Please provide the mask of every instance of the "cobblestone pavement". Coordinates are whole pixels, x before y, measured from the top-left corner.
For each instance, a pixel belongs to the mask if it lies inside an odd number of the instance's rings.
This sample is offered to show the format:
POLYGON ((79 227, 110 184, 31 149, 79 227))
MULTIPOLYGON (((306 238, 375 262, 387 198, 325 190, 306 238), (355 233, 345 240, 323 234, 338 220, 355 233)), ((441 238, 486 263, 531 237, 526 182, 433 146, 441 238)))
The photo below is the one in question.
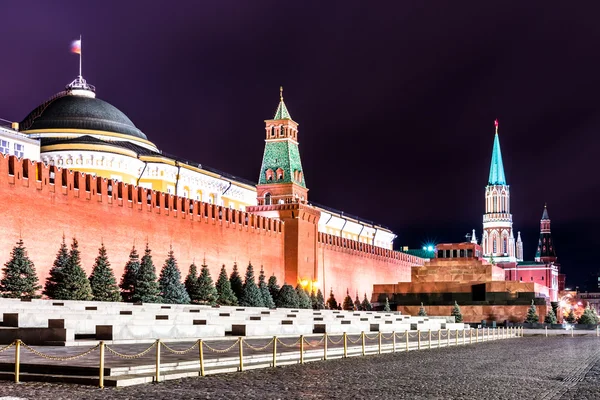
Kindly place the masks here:
POLYGON ((18 385, 0 381, 0 396, 10 396, 28 399, 142 399, 146 400, 165 399, 361 399, 553 399, 600 399, 600 339, 590 337, 562 338, 526 337, 517 339, 438 349, 315 362, 304 365, 297 365, 165 382, 132 387, 102 389, 65 384, 27 383, 18 385))

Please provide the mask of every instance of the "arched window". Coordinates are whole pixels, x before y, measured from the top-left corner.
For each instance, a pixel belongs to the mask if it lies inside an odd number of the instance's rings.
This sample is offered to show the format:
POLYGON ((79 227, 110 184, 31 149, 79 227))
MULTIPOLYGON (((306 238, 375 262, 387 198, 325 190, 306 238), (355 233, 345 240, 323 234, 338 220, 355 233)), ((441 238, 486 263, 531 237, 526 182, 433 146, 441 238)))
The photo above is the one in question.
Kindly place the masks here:
POLYGON ((497 238, 495 234, 492 238, 493 246, 493 254, 496 254, 497 252, 497 238))
POLYGON ((275 132, 275 127, 271 127, 271 137, 275 137, 276 133, 275 132))
POLYGON ((276 172, 277 176, 277 180, 283 180, 284 178, 284 170, 282 168, 278 168, 276 172))
POLYGON ((270 193, 266 193, 264 197, 265 199, 265 205, 271 205, 271 195, 270 193))
POLYGON ((503 236, 503 252, 504 254, 508 253, 507 248, 508 250, 508 244, 507 242, 508 240, 506 236, 503 236))
POLYGON ((285 128, 282 126, 280 126, 279 131, 279 137, 284 137, 285 128))

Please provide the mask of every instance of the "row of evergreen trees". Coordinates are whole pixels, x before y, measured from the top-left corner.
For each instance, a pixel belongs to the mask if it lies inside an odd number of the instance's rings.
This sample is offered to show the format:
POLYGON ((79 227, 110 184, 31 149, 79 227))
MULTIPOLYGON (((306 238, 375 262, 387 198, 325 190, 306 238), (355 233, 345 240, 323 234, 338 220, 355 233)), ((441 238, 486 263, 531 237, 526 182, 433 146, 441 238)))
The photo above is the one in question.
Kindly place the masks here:
MULTIPOLYGON (((590 307, 589 302, 579 318, 576 317, 572 308, 568 315, 564 319, 564 321, 572 324, 578 323, 579 324, 599 324, 600 319, 595 309, 590 307)), ((525 322, 528 323, 535 323, 539 322, 539 318, 537 314, 537 310, 532 300, 525 322)), ((557 324, 557 317, 553 308, 550 308, 544 318, 544 323, 557 324)))

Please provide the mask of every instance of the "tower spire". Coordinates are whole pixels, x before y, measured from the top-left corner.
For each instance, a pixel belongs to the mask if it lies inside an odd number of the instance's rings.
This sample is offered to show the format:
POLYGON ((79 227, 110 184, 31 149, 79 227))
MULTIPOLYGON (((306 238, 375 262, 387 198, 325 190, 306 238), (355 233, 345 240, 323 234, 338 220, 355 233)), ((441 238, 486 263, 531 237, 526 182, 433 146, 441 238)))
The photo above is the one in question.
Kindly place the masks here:
POLYGON ((283 99, 283 86, 280 86, 280 100, 279 104, 277 108, 273 119, 276 120, 288 119, 291 120, 291 116, 288 111, 283 99))
POLYGON ((506 185, 506 180, 503 166, 503 162, 502 157, 499 140, 498 129, 498 121, 496 118, 495 123, 495 133, 492 156, 490 169, 489 180, 488 185, 506 185))

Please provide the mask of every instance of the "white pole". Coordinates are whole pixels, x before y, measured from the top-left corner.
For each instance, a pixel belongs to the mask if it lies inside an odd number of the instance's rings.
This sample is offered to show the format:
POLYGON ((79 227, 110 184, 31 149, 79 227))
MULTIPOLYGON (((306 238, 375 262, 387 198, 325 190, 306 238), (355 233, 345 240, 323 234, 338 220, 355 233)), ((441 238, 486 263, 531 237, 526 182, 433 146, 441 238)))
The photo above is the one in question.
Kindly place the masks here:
POLYGON ((80 47, 79 56, 80 57, 79 64, 79 73, 80 79, 82 76, 82 35, 80 35, 80 39, 79 43, 80 47))

